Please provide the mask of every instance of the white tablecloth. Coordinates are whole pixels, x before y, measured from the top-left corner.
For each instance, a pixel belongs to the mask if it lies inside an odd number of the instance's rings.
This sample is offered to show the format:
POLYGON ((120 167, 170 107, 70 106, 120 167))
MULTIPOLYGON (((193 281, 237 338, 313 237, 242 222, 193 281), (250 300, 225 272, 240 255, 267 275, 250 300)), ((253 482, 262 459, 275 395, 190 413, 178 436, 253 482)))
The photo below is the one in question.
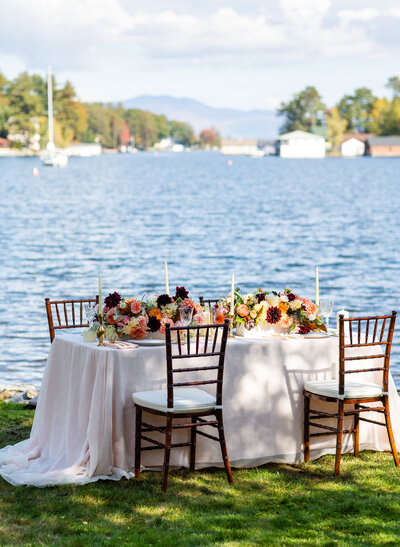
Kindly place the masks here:
MULTIPOLYGON (((117 480, 123 476, 131 477, 134 457, 134 411, 132 392, 166 388, 165 347, 145 347, 129 350, 116 350, 83 342, 79 333, 58 335, 51 346, 30 438, 14 446, 0 449, 0 475, 14 485, 26 484, 40 486, 70 483, 82 484, 105 478, 117 480)), ((225 428, 229 456, 233 467, 248 467, 270 462, 302 462, 303 401, 302 390, 305 379, 323 379, 337 376, 338 338, 257 341, 229 340, 226 355, 223 399, 225 428)), ((385 428, 360 422, 360 449, 390 450, 385 428)), ((197 467, 222 466, 219 444, 198 436, 197 467)), ((400 401, 393 381, 390 377, 390 407, 395 441, 400 449, 400 401)), ((334 436, 312 439, 311 458, 316 458, 325 453, 334 453, 335 440, 334 436)), ((162 451, 144 451, 142 462, 145 467, 160 466, 162 462, 162 451)), ((188 447, 172 450, 171 465, 188 466, 188 447)), ((363 375, 366 380, 379 381, 380 372, 363 375)), ((344 442, 345 452, 352 448, 352 436, 347 435, 344 442)), ((177 435, 188 436, 188 431, 180 431, 177 435)), ((372 368, 374 360, 368 360, 372 368)))

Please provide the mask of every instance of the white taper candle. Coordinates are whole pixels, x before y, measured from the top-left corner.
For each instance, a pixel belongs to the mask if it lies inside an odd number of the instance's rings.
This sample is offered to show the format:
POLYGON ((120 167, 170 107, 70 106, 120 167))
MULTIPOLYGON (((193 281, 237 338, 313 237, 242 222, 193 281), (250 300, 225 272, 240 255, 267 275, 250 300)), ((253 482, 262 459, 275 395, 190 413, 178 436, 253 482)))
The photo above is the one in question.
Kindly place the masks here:
POLYGON ((232 278, 231 293, 231 300, 230 313, 232 317, 234 314, 234 274, 232 274, 232 278))
POLYGON ((168 271, 168 267, 166 259, 165 262, 165 291, 169 296, 169 286, 168 271))
POLYGON ((99 304, 98 313, 103 313, 103 309, 102 294, 102 282, 101 275, 99 275, 99 304))

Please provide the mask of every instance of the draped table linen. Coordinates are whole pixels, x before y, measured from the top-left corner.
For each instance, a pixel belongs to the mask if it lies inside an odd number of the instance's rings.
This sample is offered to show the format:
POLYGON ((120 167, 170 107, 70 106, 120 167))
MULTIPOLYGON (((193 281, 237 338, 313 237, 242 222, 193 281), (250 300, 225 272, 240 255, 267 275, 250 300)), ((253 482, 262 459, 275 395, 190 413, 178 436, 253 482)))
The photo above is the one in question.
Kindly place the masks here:
MULTIPOLYGON (((72 483, 83 484, 102 479, 118 480, 122 477, 133 478, 135 419, 132 392, 166 389, 165 346, 149 347, 120 351, 107 347, 99 348, 96 343, 83 342, 82 337, 76 333, 58 335, 52 344, 44 375, 30 438, 17 444, 0 449, 0 475, 11 484, 41 486, 72 483)), ((229 457, 233 467, 251 467, 270 462, 298 463, 303 460, 303 385, 305 380, 321 380, 338 376, 338 338, 255 340, 229 339, 226 353, 223 398, 225 432, 229 457)), ((360 422, 360 449, 390 450, 386 428, 360 422)), ((196 468, 223 466, 219 445, 200 436, 197 443, 196 468)), ((400 398, 390 375, 389 389, 392 424, 396 444, 400 449, 400 398)), ((335 451, 335 436, 311 439, 311 459, 335 451)), ((141 464, 148 468, 161 466, 163 453, 158 451, 144 451, 141 464)), ((188 448, 177 448, 171 452, 171 466, 188 466, 188 448)), ((380 383, 381 372, 362 374, 364 380, 380 383)), ((352 450, 352 435, 344 435, 344 452, 352 450)), ((188 440, 188 431, 174 432, 175 439, 188 440)), ((362 348, 362 354, 372 354, 371 348, 362 348)), ((378 363, 372 358, 368 364, 373 368, 378 363)), ((213 393, 213 386, 205 386, 207 390, 213 393)))

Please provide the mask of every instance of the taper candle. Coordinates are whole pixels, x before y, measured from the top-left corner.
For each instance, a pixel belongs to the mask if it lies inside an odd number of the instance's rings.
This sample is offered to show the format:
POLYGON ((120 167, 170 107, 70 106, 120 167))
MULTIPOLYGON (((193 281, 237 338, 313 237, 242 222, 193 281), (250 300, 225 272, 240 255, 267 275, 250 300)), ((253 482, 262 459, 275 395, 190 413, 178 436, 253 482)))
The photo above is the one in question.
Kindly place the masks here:
POLYGON ((166 259, 165 262, 165 291, 169 296, 169 286, 168 271, 168 267, 166 259))
POLYGON ((231 300, 230 313, 233 318, 234 312, 234 274, 232 274, 232 278, 231 293, 231 300))
POLYGON ((99 275, 99 304, 98 313, 103 313, 103 309, 102 294, 102 282, 101 275, 99 275))
POLYGON ((316 270, 316 290, 315 303, 318 307, 319 305, 319 268, 317 265, 316 270))

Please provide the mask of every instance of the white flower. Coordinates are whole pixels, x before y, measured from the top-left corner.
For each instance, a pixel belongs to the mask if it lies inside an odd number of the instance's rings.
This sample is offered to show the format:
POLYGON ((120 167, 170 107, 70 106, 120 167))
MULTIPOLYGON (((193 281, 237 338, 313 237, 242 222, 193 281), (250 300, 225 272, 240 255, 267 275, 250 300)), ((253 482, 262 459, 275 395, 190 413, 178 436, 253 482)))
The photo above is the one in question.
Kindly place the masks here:
POLYGON ((308 319, 312 322, 314 322, 316 318, 316 316, 312 314, 310 315, 308 315, 308 319))
POLYGON ((288 300, 288 296, 286 294, 282 294, 280 297, 281 302, 286 302, 287 304, 288 300))
POLYGON ((254 310, 258 313, 262 310, 263 306, 262 303, 258 303, 254 306, 254 310))
POLYGON ((266 296, 266 300, 270 306, 275 307, 277 307, 279 304, 279 297, 275 296, 277 295, 270 294, 266 296))
POLYGON ((106 331, 105 333, 106 339, 110 341, 111 342, 118 340, 118 335, 116 330, 114 326, 112 325, 108 325, 105 330, 106 331))
POLYGON ((158 298, 156 294, 155 294, 148 296, 146 300, 146 305, 148 308, 152 308, 157 307, 157 298, 158 298))
POLYGON ((295 311, 301 308, 302 304, 303 304, 301 300, 300 299, 296 299, 289 303, 290 308, 295 311))

